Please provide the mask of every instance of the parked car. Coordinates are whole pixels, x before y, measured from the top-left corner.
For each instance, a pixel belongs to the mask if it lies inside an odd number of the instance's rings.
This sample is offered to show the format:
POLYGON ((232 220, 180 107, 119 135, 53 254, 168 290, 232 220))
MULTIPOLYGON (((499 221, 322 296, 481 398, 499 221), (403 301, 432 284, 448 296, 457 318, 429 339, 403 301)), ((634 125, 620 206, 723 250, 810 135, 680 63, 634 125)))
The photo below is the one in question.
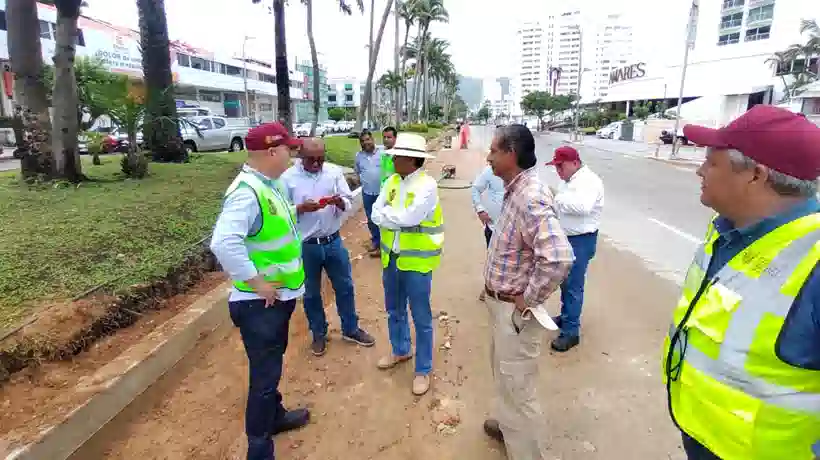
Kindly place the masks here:
MULTIPOLYGON (((672 134, 672 130, 663 130, 660 135, 659 138, 664 144, 669 145, 673 143, 672 134)), ((683 134, 682 130, 679 130, 677 136, 679 144, 680 143, 683 145, 689 145, 689 141, 683 134)))
POLYGON ((221 150, 238 151, 245 148, 244 140, 250 128, 247 118, 238 118, 234 119, 214 116, 196 116, 194 117, 180 119, 180 132, 185 146, 189 153, 203 151, 217 151, 221 150))
POLYGON ((621 120, 616 122, 613 122, 603 127, 596 131, 596 137, 600 139, 614 139, 616 131, 618 132, 622 124, 621 120))
MULTIPOLYGON (((98 126, 88 131, 93 131, 106 134, 102 141, 102 153, 109 154, 107 153, 118 152, 123 153, 127 151, 129 146, 128 136, 126 132, 117 126, 98 126)), ((82 132, 78 136, 78 152, 81 154, 88 154, 88 138, 82 132)), ((138 146, 142 146, 143 142, 143 134, 140 130, 136 135, 136 141, 138 146)))
POLYGON ((326 133, 336 133, 338 128, 337 123, 333 121, 326 121, 322 125, 326 133))
MULTIPOLYGON (((310 136, 311 126, 312 128, 312 123, 309 122, 298 125, 294 127, 294 134, 299 137, 306 137, 310 136)), ((326 130, 323 124, 317 124, 315 128, 315 136, 322 137, 326 134, 326 130)))

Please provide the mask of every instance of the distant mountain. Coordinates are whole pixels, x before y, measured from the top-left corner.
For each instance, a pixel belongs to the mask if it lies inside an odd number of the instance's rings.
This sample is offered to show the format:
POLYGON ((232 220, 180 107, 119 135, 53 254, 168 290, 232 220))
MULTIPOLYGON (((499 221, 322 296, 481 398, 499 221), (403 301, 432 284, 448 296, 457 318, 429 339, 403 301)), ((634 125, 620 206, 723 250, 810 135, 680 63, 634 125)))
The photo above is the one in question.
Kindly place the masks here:
POLYGON ((478 110, 482 102, 483 86, 482 80, 483 79, 459 75, 459 84, 458 93, 471 110, 478 110))

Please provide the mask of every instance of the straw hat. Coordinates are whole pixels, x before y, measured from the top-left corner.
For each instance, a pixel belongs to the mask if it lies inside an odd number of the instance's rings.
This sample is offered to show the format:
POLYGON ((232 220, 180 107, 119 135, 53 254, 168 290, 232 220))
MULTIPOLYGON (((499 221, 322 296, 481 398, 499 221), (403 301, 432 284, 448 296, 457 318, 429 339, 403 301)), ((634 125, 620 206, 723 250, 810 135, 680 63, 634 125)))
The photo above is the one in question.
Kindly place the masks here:
POLYGON ((396 142, 393 148, 385 151, 385 153, 389 155, 422 158, 434 158, 434 156, 427 153, 426 149, 427 145, 426 139, 421 135, 410 133, 399 133, 397 137, 396 142))

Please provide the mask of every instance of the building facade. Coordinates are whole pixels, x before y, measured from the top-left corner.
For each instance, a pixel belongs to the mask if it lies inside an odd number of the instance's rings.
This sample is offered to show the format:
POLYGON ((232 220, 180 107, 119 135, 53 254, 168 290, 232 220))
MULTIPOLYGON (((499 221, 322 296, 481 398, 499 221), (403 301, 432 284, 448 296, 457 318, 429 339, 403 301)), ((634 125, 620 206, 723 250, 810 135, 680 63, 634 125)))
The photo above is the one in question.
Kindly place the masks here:
MULTIPOLYGON (((806 38, 800 35, 800 24, 802 19, 820 19, 820 5, 799 0, 701 0, 695 16, 696 27, 691 34, 692 43, 682 92, 685 104, 679 109, 682 118, 719 126, 735 118, 756 104, 780 104, 786 95, 784 81, 788 83, 793 66, 806 66, 805 59, 780 65, 771 60, 775 52, 784 50, 793 44, 804 43, 806 38)), ((671 53, 673 59, 643 60, 637 55, 621 74, 614 75, 614 81, 604 101, 623 104, 639 101, 676 100, 681 91, 684 42, 677 53, 671 53)), ((682 17, 678 26, 685 30, 687 17, 682 17)), ((817 56, 807 64, 817 70, 817 56)))
POLYGON ((593 12, 586 14, 578 9, 564 10, 551 10, 542 14, 543 19, 524 23, 518 30, 519 70, 514 82, 521 96, 532 91, 545 91, 559 95, 580 94, 583 102, 591 102, 604 97, 608 94, 610 71, 631 62, 633 51, 632 27, 620 13, 593 12))
POLYGON ((327 107, 357 108, 360 106, 363 95, 365 91, 365 83, 353 77, 339 77, 337 78, 328 78, 327 83, 327 107))
MULTIPOLYGON (((313 93, 314 84, 313 65, 311 61, 302 61, 296 63, 295 67, 297 71, 304 75, 304 87, 302 99, 295 103, 295 118, 298 123, 308 122, 312 122, 314 118, 314 112, 313 103, 315 95, 313 93)), ((320 107, 318 121, 321 122, 327 121, 328 95, 328 90, 327 69, 320 64, 318 76, 320 92, 318 96, 320 103, 320 107)))
MULTIPOLYGON (((221 55, 180 42, 171 42, 171 64, 177 107, 206 107, 216 114, 230 117, 248 115, 256 120, 269 121, 276 119, 277 93, 273 64, 249 59, 245 62, 231 56, 221 55)), ((78 22, 77 56, 96 58, 110 71, 126 75, 136 80, 143 79, 139 32, 113 25, 106 22, 82 16, 78 22)), ((41 41, 44 62, 51 63, 55 50, 56 26, 56 10, 53 6, 38 4, 38 11, 41 41)), ((5 10, 6 0, 0 0, 0 63, 4 72, 13 72, 9 62, 5 10)), ((290 73, 290 96, 294 101, 303 98, 304 82, 304 73, 293 69, 290 73)), ((8 83, 12 79, 4 77, 0 111, 4 114, 11 114, 13 106, 13 88, 8 83)))

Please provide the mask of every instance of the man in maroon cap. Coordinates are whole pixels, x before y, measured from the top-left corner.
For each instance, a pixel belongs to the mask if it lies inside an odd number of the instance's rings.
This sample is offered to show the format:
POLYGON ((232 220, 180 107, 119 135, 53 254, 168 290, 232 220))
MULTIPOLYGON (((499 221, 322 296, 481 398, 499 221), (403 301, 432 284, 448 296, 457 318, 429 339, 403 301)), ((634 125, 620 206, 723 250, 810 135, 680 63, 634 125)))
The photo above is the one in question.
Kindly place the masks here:
POLYGON ((820 457, 820 271, 816 269, 820 254, 820 207, 817 200, 817 179, 820 174, 820 129, 799 113, 759 104, 720 130, 687 124, 683 134, 695 144, 707 147, 706 160, 697 172, 702 181, 700 201, 717 212, 689 269, 668 331, 662 356, 670 414, 677 427, 682 431, 683 446, 690 460, 746 459, 770 460, 781 459, 808 460, 820 457))
POLYGON ((567 278, 561 285, 561 314, 552 320, 561 328, 561 333, 551 344, 551 349, 564 353, 580 343, 580 321, 583 303, 585 278, 588 267, 596 252, 598 232, 604 201, 604 188, 601 179, 587 166, 583 164, 576 149, 567 145, 556 148, 553 160, 546 164, 554 166, 559 177, 563 182, 555 193, 554 206, 561 225, 573 249, 575 260, 567 278))
POLYGON ((295 209, 287 199, 287 193, 279 183, 279 177, 288 169, 290 157, 301 144, 300 139, 292 138, 284 126, 279 122, 260 125, 250 130, 245 140, 248 151, 248 160, 226 192, 222 210, 213 232, 210 248, 233 281, 233 288, 229 298, 229 311, 233 322, 240 330, 249 363, 249 388, 246 412, 246 428, 249 460, 274 460, 272 435, 308 424, 309 414, 307 409, 285 410, 278 387, 283 368, 283 357, 287 346, 289 323, 297 299, 304 294, 304 271, 302 266, 301 239, 297 230, 295 209))

